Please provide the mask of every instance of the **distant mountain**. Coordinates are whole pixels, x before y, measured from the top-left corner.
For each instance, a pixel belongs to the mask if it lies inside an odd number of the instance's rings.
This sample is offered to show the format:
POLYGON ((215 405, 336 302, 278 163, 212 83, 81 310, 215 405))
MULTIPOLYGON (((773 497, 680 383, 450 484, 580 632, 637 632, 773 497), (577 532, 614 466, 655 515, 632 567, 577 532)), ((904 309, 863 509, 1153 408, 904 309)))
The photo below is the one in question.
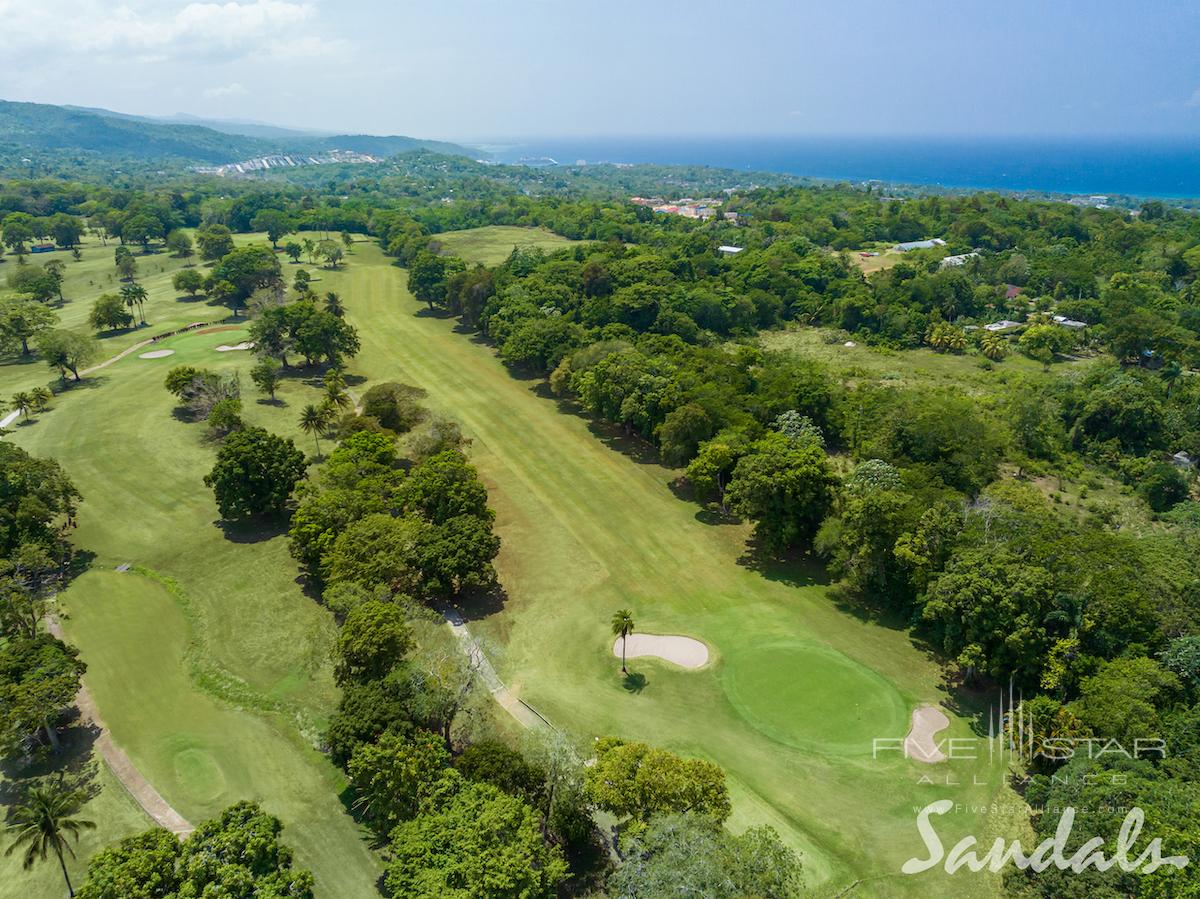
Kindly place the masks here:
POLYGON ((159 159, 219 165, 272 154, 318 154, 335 149, 349 150, 376 156, 388 156, 418 148, 440 153, 473 156, 478 154, 456 144, 398 136, 340 135, 309 133, 262 124, 197 120, 187 123, 169 122, 103 110, 6 101, 0 100, 0 154, 36 151, 67 151, 94 155, 151 160, 159 159))
POLYGON ((285 127, 259 121, 236 119, 212 119, 184 113, 176 113, 170 116, 142 116, 117 112, 101 108, 68 106, 63 109, 92 113, 97 115, 160 124, 179 124, 203 127, 226 134, 245 136, 270 140, 301 140, 316 137, 334 136, 336 132, 321 130, 285 127))

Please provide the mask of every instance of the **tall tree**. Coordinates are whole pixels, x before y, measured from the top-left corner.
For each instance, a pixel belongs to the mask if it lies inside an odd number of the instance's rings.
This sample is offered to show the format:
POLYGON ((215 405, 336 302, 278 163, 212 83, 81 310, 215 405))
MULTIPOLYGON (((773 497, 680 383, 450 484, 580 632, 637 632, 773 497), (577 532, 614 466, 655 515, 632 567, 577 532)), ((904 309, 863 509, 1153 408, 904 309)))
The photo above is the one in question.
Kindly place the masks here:
POLYGON ((627 674, 626 659, 626 647, 627 639, 634 629, 634 622, 631 611, 627 609, 622 609, 612 615, 611 628, 613 634, 621 639, 622 651, 622 672, 627 674))
POLYGON ((5 853, 9 855, 24 846, 23 867, 29 869, 38 861, 45 861, 52 851, 58 860, 70 897, 75 895, 65 863, 65 853, 74 858, 75 854, 68 837, 74 838, 76 843, 82 830, 95 829, 96 825, 90 820, 74 817, 79 811, 82 803, 78 794, 53 787, 34 787, 25 800, 12 810, 10 829, 13 834, 13 842, 5 853))

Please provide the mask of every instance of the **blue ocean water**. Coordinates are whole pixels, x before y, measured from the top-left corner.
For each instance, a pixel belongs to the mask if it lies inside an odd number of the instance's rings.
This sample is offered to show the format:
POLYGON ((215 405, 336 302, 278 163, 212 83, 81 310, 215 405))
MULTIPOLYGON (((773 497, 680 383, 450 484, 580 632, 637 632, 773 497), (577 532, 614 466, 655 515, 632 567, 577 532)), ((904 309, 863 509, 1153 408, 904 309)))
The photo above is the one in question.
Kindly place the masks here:
POLYGON ((582 159, 591 162, 681 164, 700 164, 751 171, 773 171, 824 179, 869 180, 960 188, 1031 190, 1071 194, 1097 194, 1173 198, 1200 198, 1200 139, 1176 138, 797 138, 715 138, 593 138, 532 140, 491 149, 498 161, 513 162, 524 157, 548 156, 565 165, 582 159))

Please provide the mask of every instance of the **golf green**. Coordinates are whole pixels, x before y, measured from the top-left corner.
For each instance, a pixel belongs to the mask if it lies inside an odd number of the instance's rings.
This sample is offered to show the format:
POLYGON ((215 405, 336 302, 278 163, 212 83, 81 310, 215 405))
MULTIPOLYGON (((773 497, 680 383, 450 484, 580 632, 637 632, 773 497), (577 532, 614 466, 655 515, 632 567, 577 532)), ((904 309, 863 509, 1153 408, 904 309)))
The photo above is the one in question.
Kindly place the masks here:
POLYGON ((894 687, 876 673, 823 646, 802 643, 782 643, 744 649, 726 658, 722 681, 727 694, 738 711, 758 730, 783 744, 807 750, 845 755, 870 755, 875 737, 891 737, 906 731, 907 705, 894 687))

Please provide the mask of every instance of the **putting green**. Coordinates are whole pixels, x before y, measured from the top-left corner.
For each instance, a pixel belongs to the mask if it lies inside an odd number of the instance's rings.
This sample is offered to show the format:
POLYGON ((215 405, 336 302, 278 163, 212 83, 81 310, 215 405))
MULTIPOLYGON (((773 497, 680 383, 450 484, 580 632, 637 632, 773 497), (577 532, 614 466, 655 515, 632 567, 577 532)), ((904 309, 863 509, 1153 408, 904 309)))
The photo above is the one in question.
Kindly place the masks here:
POLYGON ((740 651, 727 659, 722 674, 723 685, 734 707, 759 731, 788 746, 841 755, 871 755, 874 737, 891 736, 904 730, 908 706, 894 687, 878 674, 825 647, 812 644, 782 643, 740 651))

